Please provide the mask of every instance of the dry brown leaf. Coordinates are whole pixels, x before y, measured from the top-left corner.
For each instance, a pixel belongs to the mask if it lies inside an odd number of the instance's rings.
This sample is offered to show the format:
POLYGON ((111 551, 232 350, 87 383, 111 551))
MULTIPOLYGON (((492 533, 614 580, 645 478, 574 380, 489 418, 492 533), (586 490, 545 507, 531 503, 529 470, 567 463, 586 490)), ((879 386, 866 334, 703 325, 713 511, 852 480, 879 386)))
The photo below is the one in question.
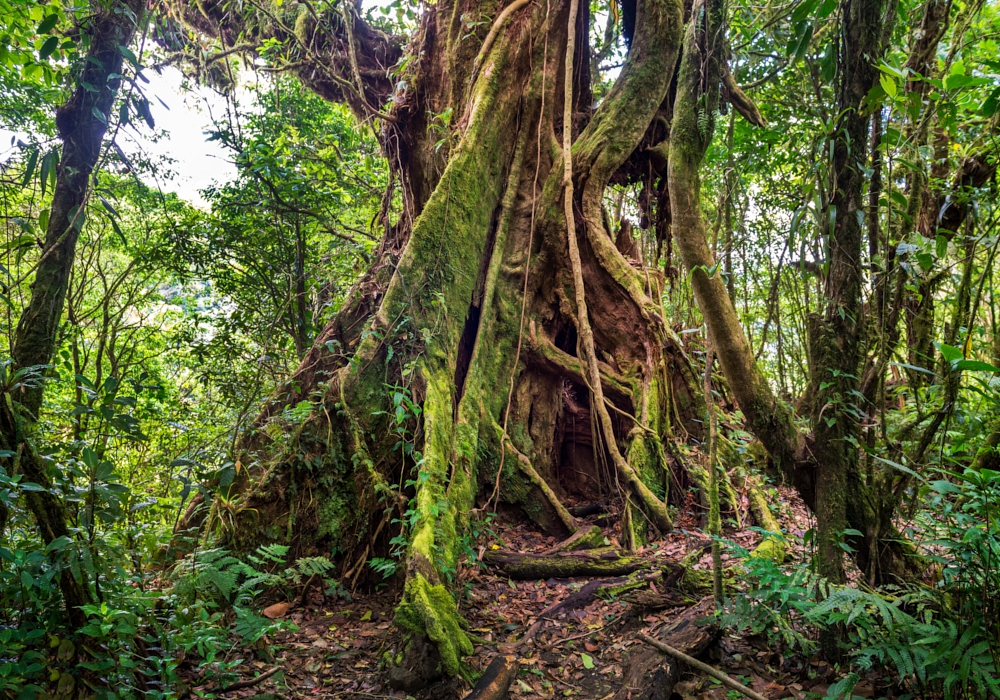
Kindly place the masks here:
POLYGON ((267 607, 262 611, 262 615, 270 619, 276 619, 284 616, 288 612, 291 607, 291 603, 287 602, 280 602, 267 607))

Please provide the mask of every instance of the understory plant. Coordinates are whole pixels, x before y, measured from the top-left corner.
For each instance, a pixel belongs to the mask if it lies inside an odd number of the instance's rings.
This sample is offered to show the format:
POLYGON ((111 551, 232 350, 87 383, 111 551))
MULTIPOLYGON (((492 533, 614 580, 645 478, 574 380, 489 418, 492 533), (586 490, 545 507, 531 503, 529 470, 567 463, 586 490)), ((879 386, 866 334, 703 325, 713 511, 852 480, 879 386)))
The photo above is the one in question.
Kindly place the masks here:
POLYGON ((896 584, 875 589, 833 584, 815 573, 812 562, 802 561, 782 566, 766 558, 750 556, 748 551, 730 542, 728 548, 744 567, 746 588, 725 602, 721 622, 737 633, 761 634, 790 650, 811 654, 819 648, 817 637, 820 630, 840 630, 840 644, 850 663, 850 672, 830 688, 830 697, 850 699, 862 672, 875 669, 893 671, 905 698, 984 698, 1000 696, 1000 617, 996 614, 1000 589, 1000 531, 995 510, 1000 490, 1000 473, 988 469, 941 472, 942 479, 929 481, 921 490, 928 508, 917 515, 927 536, 921 543, 925 562, 932 565, 933 581, 896 584))

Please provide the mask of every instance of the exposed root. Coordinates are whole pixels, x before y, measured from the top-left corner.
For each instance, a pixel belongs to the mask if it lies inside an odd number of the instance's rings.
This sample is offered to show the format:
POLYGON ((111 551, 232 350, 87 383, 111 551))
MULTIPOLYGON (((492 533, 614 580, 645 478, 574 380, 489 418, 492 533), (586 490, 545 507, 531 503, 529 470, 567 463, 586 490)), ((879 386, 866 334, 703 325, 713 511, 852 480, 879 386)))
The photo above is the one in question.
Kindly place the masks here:
POLYGON ((605 400, 593 333, 588 316, 584 281, 573 208, 574 198, 572 144, 572 114, 573 62, 575 47, 577 3, 573 2, 570 10, 565 71, 563 130, 563 163, 564 211, 570 258, 576 298, 576 317, 583 357, 588 367, 588 384, 593 396, 606 446, 618 471, 633 489, 656 526, 663 531, 672 530, 672 522, 664 503, 657 498, 643 482, 624 458, 616 443, 611 419, 605 400))
POLYGON ((515 0, 500 13, 494 21, 489 32, 483 42, 474 63, 473 69, 468 82, 474 83, 484 59, 491 49, 499 33, 504 26, 508 18, 515 12, 528 5, 531 0, 515 0))
POLYGON ((548 555, 542 554, 525 554, 506 552, 487 552, 484 558, 486 564, 501 569, 511 578, 517 580, 560 578, 569 578, 577 576, 618 576, 630 573, 640 569, 649 569, 652 565, 650 561, 638 557, 624 556, 611 547, 581 552, 566 552, 548 555))
MULTIPOLYGON (((560 519, 571 533, 577 532, 580 524, 569 512, 542 476, 534 468, 528 458, 516 448, 507 436, 503 435, 505 449, 510 450, 516 457, 519 467, 544 494, 557 513, 560 519)), ((496 425, 498 431, 502 433, 502 429, 496 425)))
POLYGON ((458 612, 454 598, 443 584, 432 585, 421 573, 413 573, 408 577, 403 598, 396 610, 395 622, 400 628, 409 632, 418 640, 424 635, 436 644, 442 670, 449 675, 458 675, 460 671, 460 659, 473 653, 473 644, 466 633, 467 623, 458 612))
POLYGON ((496 656, 489 665, 471 692, 466 696, 464 700, 502 700, 507 697, 507 692, 518 672, 519 665, 515 656, 511 655, 496 656))
POLYGON ((602 531, 599 526, 595 525, 589 528, 579 527, 570 537, 543 553, 549 555, 564 552, 568 552, 595 549, 604 545, 605 539, 602 531))
POLYGON ((759 694, 711 666, 702 662, 667 644, 640 632, 637 638, 659 650, 711 676, 730 688, 754 700, 768 700, 763 696, 759 694))
MULTIPOLYGON (((635 645, 628 650, 622 687, 612 696, 612 700, 666 700, 672 696, 674 686, 681 676, 683 665, 671 657, 664 659, 663 655, 644 645, 635 645)), ((671 625, 658 633, 659 639, 671 646, 693 656, 703 653, 716 639, 718 627, 713 618, 714 602, 710 596, 684 611, 671 625)))
POLYGON ((748 494, 751 510, 760 528, 769 533, 761 541, 751 554, 751 556, 767 558, 779 563, 783 563, 786 552, 786 546, 781 534, 780 524, 771 512, 767 499, 756 479, 748 478, 748 494))

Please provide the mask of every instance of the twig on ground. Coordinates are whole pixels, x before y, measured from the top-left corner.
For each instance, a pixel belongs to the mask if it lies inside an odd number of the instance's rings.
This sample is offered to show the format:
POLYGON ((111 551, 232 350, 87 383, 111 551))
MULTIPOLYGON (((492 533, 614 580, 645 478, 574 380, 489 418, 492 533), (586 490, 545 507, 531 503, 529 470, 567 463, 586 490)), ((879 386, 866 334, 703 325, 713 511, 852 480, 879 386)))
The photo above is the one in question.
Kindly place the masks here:
POLYGON ((256 685, 271 677, 281 670, 281 666, 277 666, 251 679, 237 682, 230 685, 209 690, 209 694, 230 692, 251 687, 256 685))
POLYGON ((768 700, 763 696, 741 684, 726 674, 705 663, 687 655, 680 651, 643 633, 638 633, 637 638, 664 653, 674 657, 709 675, 732 689, 737 691, 754 700, 768 700))

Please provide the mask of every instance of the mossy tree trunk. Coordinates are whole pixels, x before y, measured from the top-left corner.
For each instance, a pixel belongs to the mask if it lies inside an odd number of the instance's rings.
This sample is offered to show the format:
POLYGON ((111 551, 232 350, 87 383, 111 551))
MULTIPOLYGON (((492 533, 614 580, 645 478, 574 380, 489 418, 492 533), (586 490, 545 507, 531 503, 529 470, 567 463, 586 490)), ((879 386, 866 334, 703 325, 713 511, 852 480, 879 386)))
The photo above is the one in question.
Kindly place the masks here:
POLYGON ((701 397, 678 340, 663 318, 657 273, 622 255, 601 202, 608 184, 649 170, 648 146, 660 142, 681 40, 684 8, 679 0, 640 0, 627 60, 616 83, 595 109, 590 89, 589 7, 579 4, 572 63, 570 124, 563 117, 569 0, 506 3, 441 0, 424 8, 418 30, 405 52, 411 59, 392 84, 386 77, 402 55, 401 41, 366 25, 351 5, 325 14, 303 3, 265 4, 239 16, 224 2, 170 3, 174 18, 226 44, 274 38, 284 42, 299 75, 322 95, 349 103, 360 117, 380 120, 383 147, 402 184, 403 215, 387 230, 373 266, 242 443, 242 479, 211 507, 208 526, 244 548, 265 537, 290 541, 298 552, 319 549, 339 552, 346 583, 358 580, 369 555, 385 555, 394 536, 403 535, 405 585, 395 622, 410 634, 409 654, 401 667, 431 666, 453 675, 472 648, 451 589, 470 512, 500 500, 519 505, 545 529, 564 533, 570 525, 556 500, 575 484, 561 477, 565 440, 575 416, 601 413, 593 398, 603 393, 609 418, 586 430, 598 455, 587 467, 597 482, 622 484, 651 528, 671 527, 665 504, 668 467, 662 442, 676 416, 699 418, 701 397), (568 235, 577 242, 594 353, 583 353, 568 235), (572 227, 563 215, 563 148, 559 145, 567 128, 572 142, 572 227), (313 414, 296 425, 283 416, 283 407, 309 400, 313 414), (602 475, 599 466, 613 449, 629 459, 605 460, 617 473, 602 475), (596 376, 603 392, 591 392, 596 376))
MULTIPOLYGON (((71 96, 56 112, 56 123, 62 147, 42 252, 32 281, 30 299, 17 324, 12 350, 13 367, 8 369, 8 378, 13 377, 15 369, 38 373, 52 361, 79 235, 85 223, 86 208, 91 192, 91 178, 100 158, 110 115, 122 81, 124 54, 121 47, 128 47, 145 16, 145 3, 135 0, 93 3, 79 29, 88 43, 71 96)), ((48 545, 61 538, 72 539, 65 504, 58 494, 53 492, 48 462, 36 451, 31 439, 31 429, 42 406, 43 388, 41 381, 10 382, 0 399, 0 447, 14 456, 3 458, 3 467, 10 473, 21 472, 25 481, 39 485, 42 490, 26 492, 26 502, 36 521, 42 541, 48 545)), ((70 628, 79 629, 87 622, 81 607, 92 600, 88 581, 78 580, 67 569, 59 579, 70 628)), ((57 546, 50 556, 55 560, 65 556, 57 546)), ((5 524, 7 513, 0 510, 0 532, 5 524)))

